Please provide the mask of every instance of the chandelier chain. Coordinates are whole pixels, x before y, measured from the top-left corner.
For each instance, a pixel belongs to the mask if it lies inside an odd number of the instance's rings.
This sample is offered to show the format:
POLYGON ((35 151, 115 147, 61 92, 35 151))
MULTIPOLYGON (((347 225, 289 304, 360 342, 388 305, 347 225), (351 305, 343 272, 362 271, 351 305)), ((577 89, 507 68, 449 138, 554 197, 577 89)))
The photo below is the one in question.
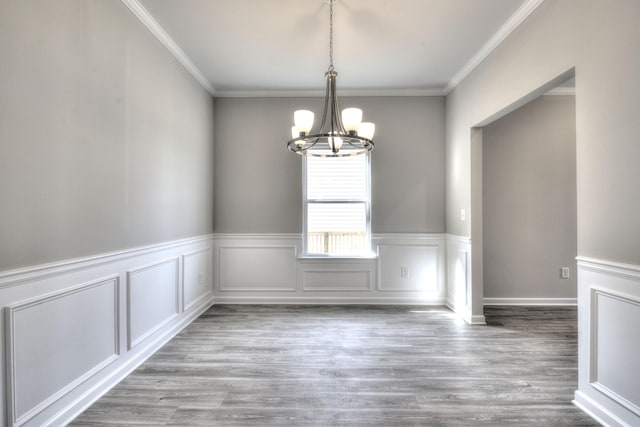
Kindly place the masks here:
POLYGON ((329 1, 330 9, 330 13, 329 44, 329 54, 330 64, 329 68, 332 72, 334 68, 333 61, 333 5, 334 1, 330 0, 332 1, 329 1))

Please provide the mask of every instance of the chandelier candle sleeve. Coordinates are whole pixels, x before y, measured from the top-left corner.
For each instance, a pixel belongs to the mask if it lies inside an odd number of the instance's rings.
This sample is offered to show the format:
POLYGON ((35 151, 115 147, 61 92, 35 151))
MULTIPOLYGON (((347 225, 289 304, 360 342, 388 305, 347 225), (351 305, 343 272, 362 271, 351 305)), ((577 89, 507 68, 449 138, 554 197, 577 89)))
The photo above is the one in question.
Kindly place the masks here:
POLYGON ((358 135, 367 139, 371 140, 373 137, 375 130, 375 124, 370 122, 362 122, 359 127, 358 130, 358 135))
POLYGON ((314 112, 307 110, 297 110, 294 114, 294 122, 297 129, 300 135, 304 135, 309 133, 313 125, 314 117, 314 112))
POLYGON ((363 113, 361 109, 357 108, 347 108, 342 111, 342 119, 343 125, 346 131, 351 134, 355 134, 359 127, 362 121, 362 117, 363 113))

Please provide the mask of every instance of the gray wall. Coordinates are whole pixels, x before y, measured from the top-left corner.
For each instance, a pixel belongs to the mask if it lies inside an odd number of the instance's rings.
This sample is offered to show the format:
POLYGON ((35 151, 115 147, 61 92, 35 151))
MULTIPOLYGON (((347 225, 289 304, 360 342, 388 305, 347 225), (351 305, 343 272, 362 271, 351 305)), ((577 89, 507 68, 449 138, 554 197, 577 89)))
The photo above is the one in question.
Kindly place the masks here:
POLYGON ((483 222, 484 298, 575 298, 577 293, 575 259, 577 254, 576 221, 575 97, 571 96, 542 96, 485 127, 483 131, 483 222), (570 279, 560 279, 559 269, 563 266, 570 267, 570 279))
POLYGON ((555 0, 545 2, 455 89, 447 97, 447 229, 449 233, 474 237, 469 221, 460 221, 459 214, 461 207, 470 210, 472 177, 470 128, 477 126, 493 116, 509 110, 524 97, 571 69, 575 67, 576 84, 578 255, 640 265, 640 228, 637 221, 640 208, 640 171, 638 167, 640 123, 640 85, 636 84, 640 69, 640 2, 632 0, 607 1, 597 0, 555 0))
MULTIPOLYGON (((322 98, 216 98, 215 106, 215 233, 302 233, 301 181, 302 159, 286 150, 286 142, 290 137, 290 127, 293 123, 293 112, 297 109, 310 109, 316 112, 316 121, 321 119, 322 98)), ((356 98, 341 98, 341 107, 357 106, 364 110, 364 120, 376 122, 375 148, 372 153, 372 229, 374 233, 444 232, 444 97, 360 97, 356 98)))
POLYGON ((62 1, 0 1, 0 157, 0 265, 2 270, 211 233, 213 229, 213 100, 120 1, 108 0, 62 1))

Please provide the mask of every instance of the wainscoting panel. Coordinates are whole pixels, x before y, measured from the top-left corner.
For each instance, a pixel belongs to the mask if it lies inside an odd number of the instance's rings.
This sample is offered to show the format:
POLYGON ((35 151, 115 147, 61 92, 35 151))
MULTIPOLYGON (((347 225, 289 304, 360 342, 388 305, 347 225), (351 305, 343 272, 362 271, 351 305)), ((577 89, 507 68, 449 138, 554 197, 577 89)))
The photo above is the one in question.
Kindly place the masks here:
POLYGON ((371 268, 367 269, 355 270, 333 268, 321 269, 304 268, 302 282, 304 291, 317 291, 321 292, 342 291, 371 291, 372 287, 372 279, 373 273, 371 268))
POLYGON ((0 316, 2 339, 6 344, 0 358, 5 369, 0 371, 2 383, 0 387, 0 425, 17 426, 57 426, 66 424, 85 408, 105 393, 211 305, 213 293, 211 278, 213 236, 209 235, 14 270, 0 272, 0 306, 4 311, 4 316, 0 316), (200 272, 204 273, 200 284, 200 272), (183 287, 183 279, 189 283, 183 287))
POLYGON ((79 384, 112 362, 119 355, 118 276, 74 287, 70 289, 6 307, 7 329, 7 348, 9 396, 9 410, 13 424, 22 424, 79 384))
POLYGON ((372 246, 379 255, 361 258, 319 257, 298 256, 302 247, 302 235, 281 234, 265 234, 239 235, 223 234, 215 237, 216 244, 214 269, 218 272, 214 286, 216 303, 258 303, 333 304, 444 304, 445 286, 445 239, 443 234, 377 234, 372 237, 372 246), (400 267, 408 266, 408 277, 400 280, 400 267), (389 277, 382 286, 381 272, 389 277), (398 278, 391 279, 391 275, 397 273, 398 278))
POLYGON ((471 267, 470 263, 471 259, 471 243, 469 238, 451 235, 447 235, 447 306, 459 314, 464 316, 470 312, 471 272, 471 267))
POLYGON ((383 291, 416 291, 437 294, 439 290, 439 264, 440 250, 439 246, 410 246, 388 245, 378 245, 378 290, 383 291))
POLYGON ((592 369, 590 383, 602 392, 615 400, 621 402, 636 414, 640 416, 640 378, 628 375, 635 369, 640 376, 640 371, 637 367, 640 355, 640 333, 629 333, 629 325, 640 325, 640 299, 593 287, 591 297, 593 312, 591 329, 592 351, 591 365, 592 369))
POLYGON ((220 280, 220 290, 225 291, 296 291, 296 246, 270 246, 254 247, 246 246, 242 247, 220 246, 219 250, 220 280))
POLYGON ((640 336, 637 332, 637 325, 640 325, 640 266, 626 265, 600 260, 578 257, 579 388, 575 394, 575 404, 606 425, 619 426, 640 425, 640 365, 638 359, 640 352, 640 336))
POLYGON ((182 311, 188 310, 195 305, 207 298, 211 298, 212 292, 211 280, 212 274, 211 266, 212 264, 212 256, 210 247, 182 255, 183 267, 183 284, 182 311))
POLYGON ((179 311, 179 258, 174 258, 154 264, 137 268, 127 273, 127 323, 128 349, 131 349, 158 330, 165 324, 178 315, 179 311))

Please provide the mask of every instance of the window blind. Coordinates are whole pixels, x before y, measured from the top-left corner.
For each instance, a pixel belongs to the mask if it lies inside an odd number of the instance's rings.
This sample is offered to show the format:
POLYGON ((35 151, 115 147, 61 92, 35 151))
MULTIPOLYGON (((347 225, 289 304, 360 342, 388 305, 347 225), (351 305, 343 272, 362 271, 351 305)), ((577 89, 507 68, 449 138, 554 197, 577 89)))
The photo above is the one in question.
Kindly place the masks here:
POLYGON ((367 155, 341 158, 322 158, 310 157, 306 158, 306 195, 307 253, 318 253, 354 255, 362 254, 366 247, 368 220, 367 208, 369 194, 367 181, 369 164, 367 155))
POLYGON ((355 157, 335 158, 319 158, 313 157, 307 158, 307 200, 313 200, 339 201, 350 200, 366 201, 367 196, 367 170, 368 164, 366 156, 353 156, 355 157))

